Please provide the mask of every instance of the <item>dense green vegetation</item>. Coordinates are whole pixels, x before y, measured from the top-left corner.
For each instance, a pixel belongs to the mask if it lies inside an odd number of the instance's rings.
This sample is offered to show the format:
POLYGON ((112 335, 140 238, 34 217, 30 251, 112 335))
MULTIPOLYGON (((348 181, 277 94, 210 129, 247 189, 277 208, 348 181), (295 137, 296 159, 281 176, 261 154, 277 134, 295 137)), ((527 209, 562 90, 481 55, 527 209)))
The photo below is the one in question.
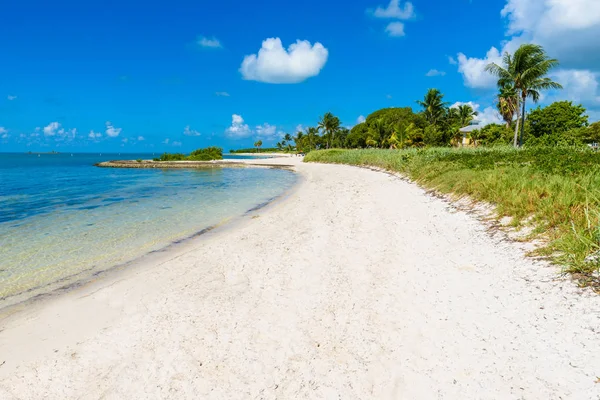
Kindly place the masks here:
POLYGON ((540 238, 546 241, 534 254, 548 256, 565 267, 566 272, 575 273, 583 282, 600 287, 600 261, 586 262, 586 258, 600 251, 600 153, 587 149, 558 146, 520 149, 504 146, 493 148, 461 149, 441 148, 397 150, 349 150, 335 149, 311 152, 305 158, 305 162, 321 162, 371 166, 402 173, 424 186, 443 193, 449 193, 491 203, 497 206, 498 217, 511 216, 516 227, 526 222, 534 224, 535 228, 529 239, 540 238))
POLYGON ((549 58, 541 46, 524 44, 513 54, 504 54, 502 65, 492 63, 486 68, 498 77, 498 91, 496 105, 499 117, 505 123, 482 126, 464 133, 460 130, 472 124, 479 114, 468 104, 460 103, 450 106, 439 89, 429 89, 422 100, 415 101, 420 110, 414 110, 410 107, 381 109, 370 114, 365 121, 349 129, 344 128, 340 119, 329 112, 320 117, 317 126, 307 128, 292 138, 288 134, 278 148, 292 149, 291 142, 293 138, 297 152, 307 152, 317 149, 340 148, 387 148, 392 149, 461 146, 465 144, 476 146, 504 145, 512 142, 516 146, 520 144, 535 145, 564 144, 581 145, 594 142, 598 136, 587 130, 587 119, 583 107, 567 102, 559 102, 545 108, 532 111, 530 118, 525 118, 526 100, 530 99, 537 102, 544 90, 561 88, 560 84, 553 81, 547 76, 558 64, 557 60, 549 58), (559 124, 552 121, 557 115, 561 115, 562 120, 559 124))
POLYGON ((165 153, 160 156, 160 158, 155 158, 154 161, 206 161, 219 160, 223 159, 222 154, 222 149, 218 147, 206 147, 208 148, 198 149, 193 151, 190 155, 186 155, 182 153, 165 153))
POLYGON ((229 150, 230 154, 249 153, 268 153, 277 152, 281 151, 277 148, 245 148, 243 149, 239 149, 235 150, 233 149, 229 150))

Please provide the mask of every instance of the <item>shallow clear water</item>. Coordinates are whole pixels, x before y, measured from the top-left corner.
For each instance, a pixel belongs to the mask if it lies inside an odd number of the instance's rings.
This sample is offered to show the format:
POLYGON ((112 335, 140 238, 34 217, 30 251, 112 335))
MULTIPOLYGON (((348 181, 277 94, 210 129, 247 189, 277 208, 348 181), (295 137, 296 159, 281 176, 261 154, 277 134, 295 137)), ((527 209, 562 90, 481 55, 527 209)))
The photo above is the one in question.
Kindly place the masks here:
POLYGON ((110 267, 130 261, 151 251, 160 249, 175 241, 189 237, 206 228, 243 214, 250 209, 272 199, 291 187, 296 179, 295 174, 287 170, 243 168, 218 168, 202 170, 162 170, 98 168, 92 165, 97 162, 118 158, 122 159, 151 158, 151 155, 92 155, 71 153, 54 155, 0 154, 0 307, 13 300, 31 297, 59 285, 64 285, 110 267))

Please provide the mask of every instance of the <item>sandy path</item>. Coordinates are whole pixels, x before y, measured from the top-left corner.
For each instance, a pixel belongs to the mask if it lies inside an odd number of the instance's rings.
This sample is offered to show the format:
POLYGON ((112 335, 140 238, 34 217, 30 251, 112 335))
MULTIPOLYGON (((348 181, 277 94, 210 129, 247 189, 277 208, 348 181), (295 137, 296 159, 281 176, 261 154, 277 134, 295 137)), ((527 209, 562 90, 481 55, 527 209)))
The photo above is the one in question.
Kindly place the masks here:
POLYGON ((135 399, 139 398, 290 399, 306 398, 487 399, 600 399, 600 383, 594 383, 600 374, 600 297, 578 293, 571 282, 556 279, 556 271, 523 258, 515 245, 489 237, 479 222, 408 183, 382 173, 344 166, 298 165, 304 180, 292 195, 232 227, 217 232, 170 253, 71 292, 25 309, 0 323, 0 399, 29 398, 135 399))

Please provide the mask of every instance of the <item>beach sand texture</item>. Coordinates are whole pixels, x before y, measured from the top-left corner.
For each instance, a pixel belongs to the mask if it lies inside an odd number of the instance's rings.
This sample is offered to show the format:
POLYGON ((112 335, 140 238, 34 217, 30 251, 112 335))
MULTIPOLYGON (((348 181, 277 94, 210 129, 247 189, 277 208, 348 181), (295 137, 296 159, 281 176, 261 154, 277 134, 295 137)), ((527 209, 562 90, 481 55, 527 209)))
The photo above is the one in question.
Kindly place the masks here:
POLYGON ((165 399, 259 399, 600 399, 600 297, 576 288, 572 281, 557 278, 557 269, 524 257, 519 245, 488 234, 483 223, 412 184, 387 174, 348 166, 301 164, 300 159, 288 158, 269 162, 295 163, 302 179, 291 194, 229 226, 219 229, 61 295, 30 304, 0 321, 0 399, 165 399))

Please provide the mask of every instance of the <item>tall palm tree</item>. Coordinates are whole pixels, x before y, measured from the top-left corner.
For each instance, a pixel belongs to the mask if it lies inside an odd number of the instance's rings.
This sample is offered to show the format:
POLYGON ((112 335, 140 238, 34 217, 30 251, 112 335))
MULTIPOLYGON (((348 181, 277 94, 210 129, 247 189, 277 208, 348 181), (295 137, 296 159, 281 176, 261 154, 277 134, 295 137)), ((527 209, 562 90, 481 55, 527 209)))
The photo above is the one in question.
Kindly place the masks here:
POLYGON ((330 112, 328 112, 322 116, 319 121, 318 126, 319 129, 323 130, 327 138, 327 149, 332 144, 335 137, 335 133, 339 130, 341 124, 339 118, 335 116, 330 112))
POLYGON ((319 132, 317 127, 309 127, 306 132, 306 136, 308 139, 310 149, 316 149, 316 140, 319 132))
POLYGON ((417 101, 417 103, 423 108, 423 112, 425 117, 430 124, 435 125, 444 115, 446 113, 447 103, 443 101, 444 95, 437 89, 429 89, 425 96, 423 101, 417 101))
POLYGON ((462 104, 457 108, 458 120, 460 123, 460 128, 465 127, 469 125, 479 113, 473 109, 471 105, 467 104, 462 104))
POLYGON ((500 87, 497 97, 497 108, 508 129, 514 118, 515 114, 517 115, 517 126, 515 132, 515 141, 514 145, 516 146, 516 137, 518 133, 518 126, 520 114, 519 107, 519 98, 517 92, 512 84, 507 84, 500 87))
POLYGON ((512 57, 508 52, 503 55, 502 66, 495 63, 488 64, 485 69, 489 72, 498 77, 498 86, 501 87, 511 83, 520 96, 522 104, 520 145, 522 146, 524 130, 526 99, 530 98, 536 103, 538 102, 541 90, 556 89, 560 89, 563 87, 558 83, 553 81, 546 76, 550 70, 558 66, 559 64, 558 60, 549 58, 542 46, 531 44, 524 44, 519 47, 512 57))
POLYGON ((296 150, 298 151, 302 151, 303 147, 304 133, 301 131, 299 131, 294 138, 293 137, 296 146, 296 150))
POLYGON ((371 121, 368 131, 371 138, 375 141, 383 148, 385 144, 387 136, 387 128, 382 118, 371 121))

